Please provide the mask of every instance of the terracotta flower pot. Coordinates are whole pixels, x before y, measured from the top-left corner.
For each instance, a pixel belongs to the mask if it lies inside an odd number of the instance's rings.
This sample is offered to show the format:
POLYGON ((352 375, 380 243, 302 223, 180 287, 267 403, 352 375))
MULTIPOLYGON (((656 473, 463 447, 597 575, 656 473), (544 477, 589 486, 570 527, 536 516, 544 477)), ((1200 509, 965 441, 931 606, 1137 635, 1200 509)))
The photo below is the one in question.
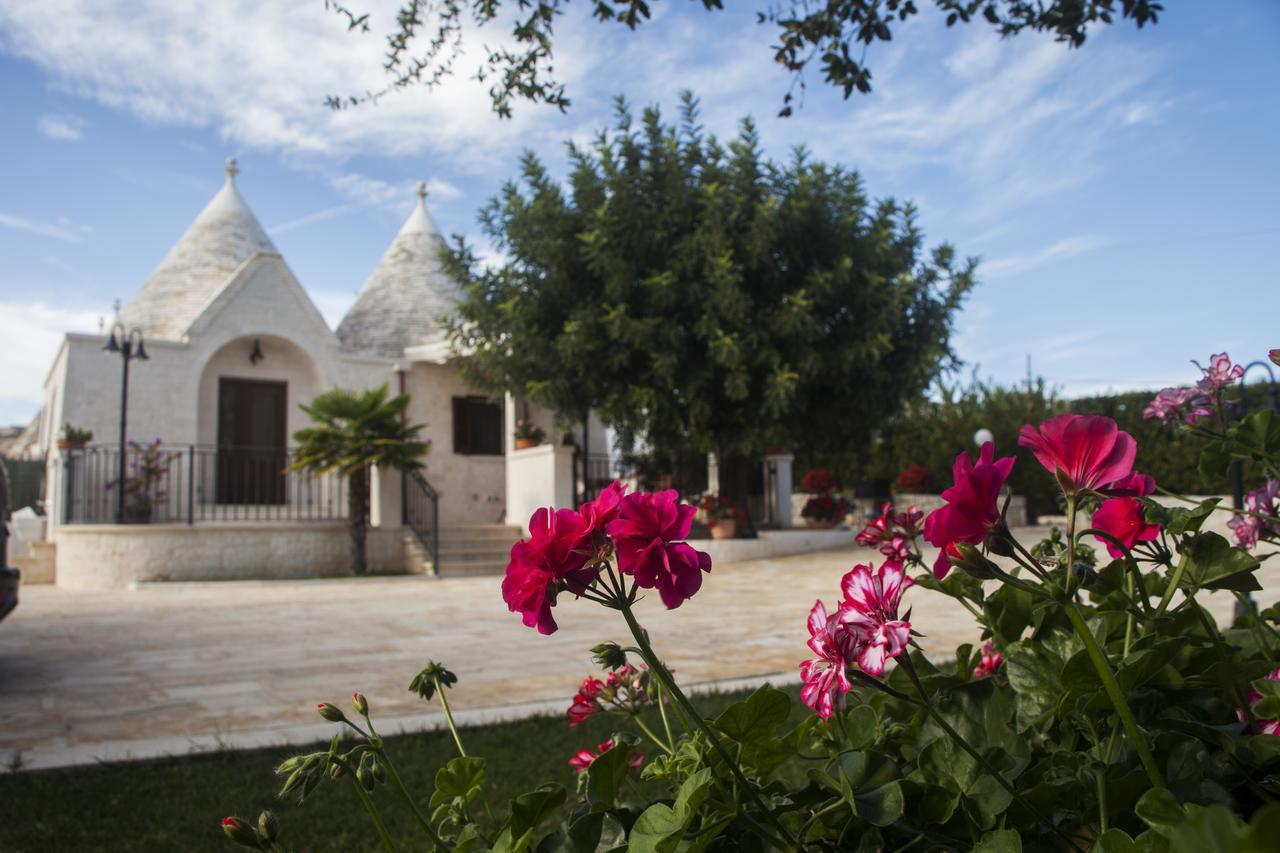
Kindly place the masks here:
POLYGON ((733 539, 736 535, 736 519, 722 519, 710 523, 708 526, 710 533, 713 539, 733 539))
POLYGON ((521 450, 531 448, 539 445, 541 443, 537 440, 532 438, 515 438, 515 446, 517 450, 521 450))
POLYGON ((61 451, 84 449, 87 445, 87 440, 77 439, 72 440, 64 439, 57 440, 57 448, 61 451))

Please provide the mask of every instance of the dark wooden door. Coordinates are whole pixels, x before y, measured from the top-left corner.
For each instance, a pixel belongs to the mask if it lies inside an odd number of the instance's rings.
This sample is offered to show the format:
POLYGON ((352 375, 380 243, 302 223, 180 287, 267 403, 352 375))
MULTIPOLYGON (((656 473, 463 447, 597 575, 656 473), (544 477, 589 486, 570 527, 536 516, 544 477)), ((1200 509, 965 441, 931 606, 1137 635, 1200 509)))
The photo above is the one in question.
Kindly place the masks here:
POLYGON ((219 380, 217 501, 221 504, 256 505, 281 504, 285 503, 286 487, 284 469, 287 464, 286 445, 287 383, 280 382, 223 378, 219 380))

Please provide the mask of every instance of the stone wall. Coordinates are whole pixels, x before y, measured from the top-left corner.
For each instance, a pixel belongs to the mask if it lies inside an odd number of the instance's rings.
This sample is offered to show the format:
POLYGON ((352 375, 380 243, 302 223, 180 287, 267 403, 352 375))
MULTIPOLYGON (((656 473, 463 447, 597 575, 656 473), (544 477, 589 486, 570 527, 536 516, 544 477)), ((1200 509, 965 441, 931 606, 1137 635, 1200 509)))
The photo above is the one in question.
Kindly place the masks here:
MULTIPOLYGON (((350 574, 350 540, 346 524, 264 524, 174 525, 66 525, 57 531, 57 585, 70 588, 89 589, 123 588, 137 582, 310 578, 350 574)), ((404 528, 369 528, 367 546, 371 571, 402 571, 404 564, 404 528)))

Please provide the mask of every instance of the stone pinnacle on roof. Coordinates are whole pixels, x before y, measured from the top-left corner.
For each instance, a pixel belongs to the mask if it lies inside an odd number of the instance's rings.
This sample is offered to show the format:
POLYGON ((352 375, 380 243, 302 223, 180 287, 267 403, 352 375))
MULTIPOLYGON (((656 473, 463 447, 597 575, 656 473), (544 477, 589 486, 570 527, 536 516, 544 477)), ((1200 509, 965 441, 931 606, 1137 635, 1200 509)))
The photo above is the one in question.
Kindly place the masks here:
POLYGON ((420 181, 417 186, 417 204, 362 288, 355 303, 343 319, 336 332, 346 350, 393 358, 401 357, 406 347, 439 341, 445 335, 440 319, 451 312, 459 296, 459 288, 443 269, 440 258, 443 241, 425 206, 426 184, 420 181))
POLYGON ((236 188, 234 180, 239 171, 234 158, 228 158, 225 165, 226 181, 170 250, 139 291, 120 312, 121 321, 128 326, 137 326, 147 337, 181 339, 203 309, 222 289, 239 266, 258 252, 278 253, 276 248, 236 188))

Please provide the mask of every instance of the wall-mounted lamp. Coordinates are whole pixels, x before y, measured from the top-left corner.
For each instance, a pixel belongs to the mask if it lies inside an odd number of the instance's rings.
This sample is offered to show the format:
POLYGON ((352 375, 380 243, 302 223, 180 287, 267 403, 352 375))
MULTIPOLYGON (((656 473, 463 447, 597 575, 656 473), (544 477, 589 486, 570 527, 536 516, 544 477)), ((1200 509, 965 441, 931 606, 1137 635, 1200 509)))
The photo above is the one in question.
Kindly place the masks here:
POLYGON ((256 339, 255 338, 251 352, 249 355, 249 360, 254 366, 265 358, 264 354, 261 349, 260 340, 256 339))

